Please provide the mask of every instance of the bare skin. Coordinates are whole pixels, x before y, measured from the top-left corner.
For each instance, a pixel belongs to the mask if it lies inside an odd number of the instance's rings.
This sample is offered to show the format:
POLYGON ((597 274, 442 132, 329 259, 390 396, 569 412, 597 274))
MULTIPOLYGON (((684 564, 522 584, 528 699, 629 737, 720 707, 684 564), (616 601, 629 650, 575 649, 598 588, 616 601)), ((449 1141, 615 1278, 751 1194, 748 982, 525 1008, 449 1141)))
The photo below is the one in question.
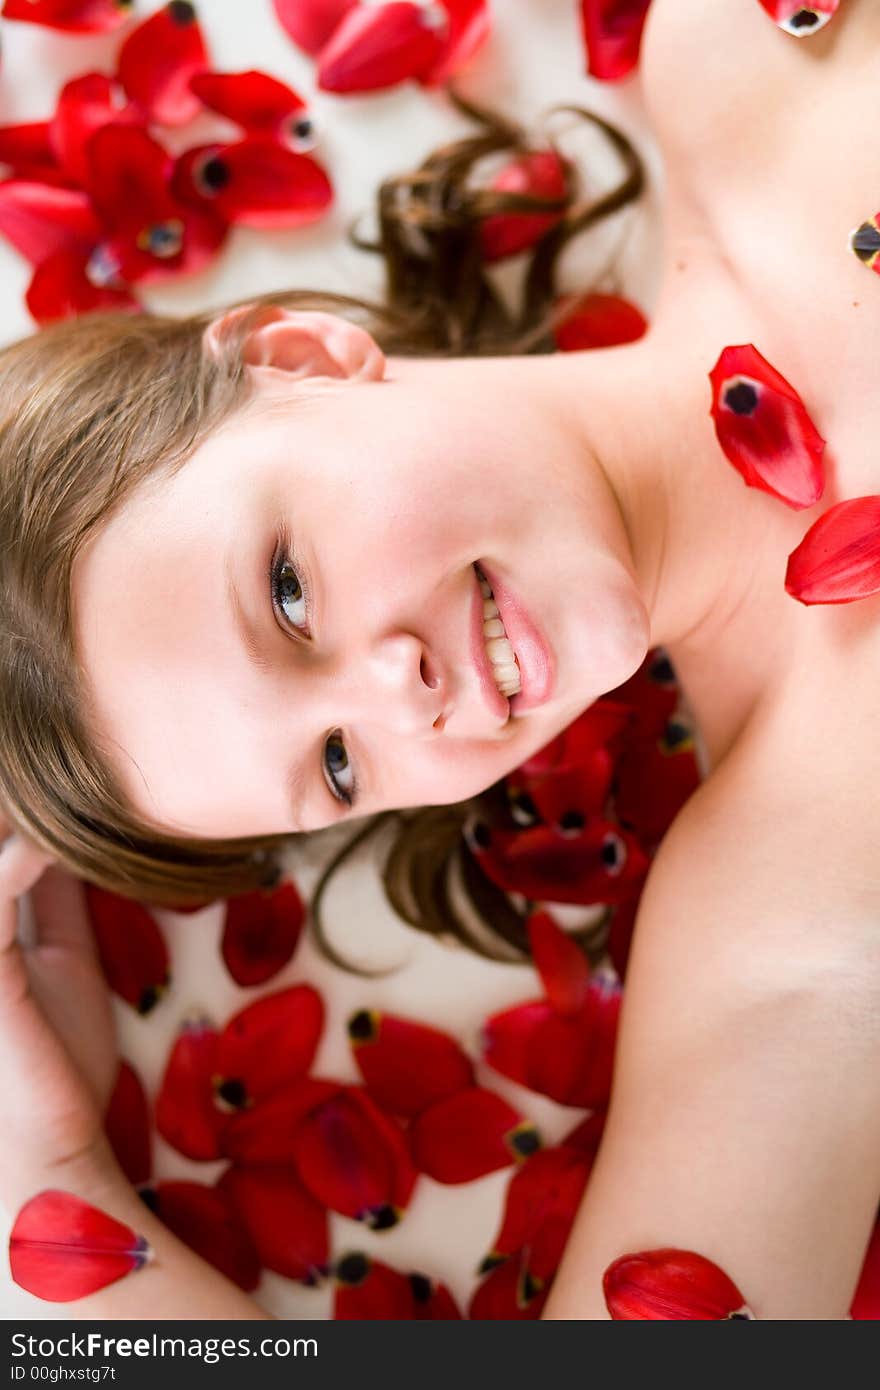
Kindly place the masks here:
MULTIPOLYGON (((569 433, 551 437, 555 477, 573 488, 580 458, 595 490, 582 498, 589 561, 577 547, 559 552, 573 587, 589 562, 593 581, 622 596, 617 636, 602 670, 584 671, 555 576, 543 577, 540 537, 503 529, 483 534, 478 513, 453 546, 460 572, 438 551, 436 573, 465 573, 476 538, 519 558, 561 658, 559 698, 506 730, 468 724, 478 707, 458 688, 462 780, 445 783, 451 800, 478 751, 483 781, 500 775, 639 660, 648 643, 666 643, 702 728, 712 773, 666 837, 644 895, 628 979, 612 1106, 602 1150, 546 1313, 551 1318, 604 1319, 601 1275, 619 1254, 664 1246, 698 1250, 727 1270, 758 1317, 839 1318, 846 1315, 880 1194, 880 935, 880 880, 874 792, 880 768, 875 712, 880 642, 880 601, 806 610, 783 592, 784 562, 816 514, 841 498, 880 491, 875 347, 880 319, 880 286, 845 246, 849 230, 875 211, 876 177, 866 130, 880 75, 880 16, 871 0, 847 0, 826 32, 799 43, 776 29, 754 0, 731 0, 723 15, 698 0, 655 0, 646 34, 641 80, 668 167, 664 287, 648 338, 626 350, 512 364, 526 412, 566 408, 569 433), (795 513, 744 486, 719 455, 710 419, 707 374, 724 345, 751 342, 795 384, 828 443, 826 496, 815 512, 795 513)), ((123 1283, 67 1308, 70 1316, 168 1316, 185 1289, 189 1316, 261 1317, 259 1309, 151 1224, 161 1264, 135 1292, 123 1283)), ((307 671, 318 732, 332 679, 368 754, 400 753, 401 721, 420 706, 404 733, 427 759, 433 752, 426 683, 399 687, 395 717, 383 724, 331 659, 307 671)), ((162 778, 149 730, 162 724, 159 685, 154 705, 109 729, 146 814, 183 825, 198 822, 208 807, 162 778)), ((109 1168, 94 1117, 80 1108, 66 1145, 44 1159, 54 1178, 125 1217, 135 1200, 109 1168)), ((89 645, 89 594, 98 602, 127 537, 111 530, 82 576, 83 645, 91 652, 97 713, 112 723, 115 674, 89 645)), ((357 609, 336 642, 385 654, 386 622, 405 623, 408 592, 401 577, 388 610, 357 609), (375 649, 357 636, 367 616, 375 649)), ((294 351, 284 322, 253 346, 262 391, 284 390, 280 355, 294 351)), ((433 769, 426 760, 407 785, 378 786, 375 797, 418 798, 433 769)), ((36 1043, 10 1022, 2 1040, 29 1064, 36 1043)), ((391 363, 391 375, 417 389, 429 364, 391 363)), ((502 391, 501 366, 480 363, 487 390, 502 391)), ((3 1182, 11 1206, 25 1196, 20 1172, 3 1182)), ((460 381, 452 364, 433 380, 454 394, 460 381)), ((276 691, 254 683, 242 694, 271 703, 276 691)), ((406 580, 433 583, 429 561, 406 580)), ((330 818, 312 799, 310 825, 330 818)), ((358 403, 379 385, 366 374, 358 403)), ((36 1191, 37 1156, 24 1186, 36 1191)), ((301 658, 284 656, 288 680, 301 658)), ((369 669, 385 680, 384 656, 369 669)))

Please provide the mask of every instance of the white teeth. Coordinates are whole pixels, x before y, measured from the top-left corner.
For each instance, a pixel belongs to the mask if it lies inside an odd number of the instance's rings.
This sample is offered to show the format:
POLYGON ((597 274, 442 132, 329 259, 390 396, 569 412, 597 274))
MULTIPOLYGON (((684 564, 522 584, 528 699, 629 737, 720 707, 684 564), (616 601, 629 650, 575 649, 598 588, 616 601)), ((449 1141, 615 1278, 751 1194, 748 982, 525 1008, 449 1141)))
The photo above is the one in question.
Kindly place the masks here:
POLYGON ((486 648, 497 687, 504 696, 508 697, 522 692, 521 675, 513 648, 507 636, 489 584, 480 574, 479 581, 484 600, 483 607, 483 631, 486 648))

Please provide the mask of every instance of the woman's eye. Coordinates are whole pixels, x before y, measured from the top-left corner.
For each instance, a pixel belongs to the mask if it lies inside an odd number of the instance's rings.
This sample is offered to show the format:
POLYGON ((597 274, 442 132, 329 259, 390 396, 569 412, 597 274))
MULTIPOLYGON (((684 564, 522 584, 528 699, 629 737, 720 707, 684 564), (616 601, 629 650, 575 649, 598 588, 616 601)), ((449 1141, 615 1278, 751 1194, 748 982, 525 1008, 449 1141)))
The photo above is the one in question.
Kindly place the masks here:
POLYGON ((296 628, 303 628, 307 626, 307 612, 306 593, 297 573, 291 562, 283 556, 273 563, 272 578, 273 601, 276 609, 290 625, 296 628))
POLYGON ((329 736, 325 745, 325 765, 329 772, 329 785, 334 796, 349 806, 353 804, 356 785, 353 773, 340 731, 336 730, 329 736), (348 782, 340 782, 340 776, 348 782))

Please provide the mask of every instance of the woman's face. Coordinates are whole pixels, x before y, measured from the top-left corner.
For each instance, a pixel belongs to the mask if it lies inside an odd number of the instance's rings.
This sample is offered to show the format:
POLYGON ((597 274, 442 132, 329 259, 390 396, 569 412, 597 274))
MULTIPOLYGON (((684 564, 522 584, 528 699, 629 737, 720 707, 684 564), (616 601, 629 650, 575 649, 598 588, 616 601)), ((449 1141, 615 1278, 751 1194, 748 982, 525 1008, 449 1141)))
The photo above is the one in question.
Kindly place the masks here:
POLYGON ((554 382, 551 358, 438 361, 391 359, 384 380, 294 380, 277 368, 254 370, 255 393, 248 406, 207 440, 173 478, 152 478, 107 522, 76 560, 73 593, 78 652, 88 677, 89 715, 133 808, 144 820, 168 832, 213 838, 305 831, 390 808, 458 802, 486 788, 554 737, 593 700, 625 679, 642 661, 648 642, 645 610, 634 584, 620 514, 607 480, 586 451, 575 412, 554 382), (511 715, 482 657, 482 603, 475 563, 505 590, 528 617, 530 641, 509 606, 507 628, 528 682, 541 675, 545 688, 538 703, 511 715))

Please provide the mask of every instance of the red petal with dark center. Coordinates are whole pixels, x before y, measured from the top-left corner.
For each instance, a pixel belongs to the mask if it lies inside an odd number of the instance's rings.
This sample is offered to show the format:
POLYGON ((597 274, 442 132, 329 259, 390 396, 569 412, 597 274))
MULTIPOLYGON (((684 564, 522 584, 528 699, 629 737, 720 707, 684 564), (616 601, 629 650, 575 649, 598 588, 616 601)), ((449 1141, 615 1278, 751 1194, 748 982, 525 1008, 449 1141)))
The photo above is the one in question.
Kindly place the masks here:
POLYGON ((239 985, 248 986, 263 983, 277 973, 291 958, 300 937, 305 915, 304 905, 293 881, 285 881, 273 890, 248 893, 228 900, 221 949, 224 961, 232 977, 239 985))
POLYGON ((55 155, 49 140, 49 121, 38 121, 0 127, 0 162, 8 164, 16 171, 22 166, 36 167, 43 166, 50 171, 55 167, 55 155))
POLYGON ((613 1320, 724 1320, 733 1317, 752 1317, 739 1290, 726 1274, 711 1261, 694 1252, 665 1248, 621 1257, 608 1266, 603 1278, 603 1289, 608 1309, 613 1320))
POLYGON ((591 975, 589 963, 580 948, 557 924, 547 911, 539 911, 531 914, 527 922, 531 952, 534 964, 539 973, 549 1003, 560 1013, 576 1013, 583 1007, 589 994, 591 975))
POLYGON ((674 669, 664 649, 658 647, 651 650, 640 668, 623 684, 610 693, 614 700, 628 706, 632 714, 631 736, 660 738, 680 699, 680 693, 674 669))
POLYGON ((616 346, 640 339, 647 331, 648 323, 641 311, 632 303, 618 296, 594 293, 580 298, 573 296, 559 301, 559 305, 567 303, 570 307, 569 316, 555 329, 554 336, 557 347, 562 351, 577 351, 616 346))
POLYGON ((424 8, 407 0, 392 0, 378 7, 358 5, 347 12, 320 53, 317 77, 319 89, 337 93, 348 93, 380 90, 427 73, 443 54, 448 23, 435 27, 438 11, 424 8))
POLYGON ((651 0, 581 0, 581 16, 583 36, 587 52, 587 73, 601 80, 616 81, 629 75, 638 65, 642 35, 651 0))
POLYGON ((785 583, 786 591, 805 605, 847 603, 880 594, 880 496, 867 496, 844 501, 832 507, 813 524, 800 544, 789 557, 785 583))
POLYGON ((295 1155, 299 1128, 311 1111, 337 1095, 343 1088, 342 1083, 303 1077, 271 1095, 257 1105, 226 1117, 221 1138, 222 1155, 240 1165, 291 1163, 295 1155))
POLYGON ((2 13, 4 19, 29 22, 64 31, 86 33, 106 33, 121 27, 129 17, 133 0, 5 0, 2 13))
POLYGON ((187 1157, 198 1160, 212 1160, 221 1156, 221 1133, 225 1119, 215 1106, 212 1079, 216 1072, 217 1032, 207 1020, 195 1018, 185 1023, 172 1049, 157 1097, 155 1114, 157 1130, 170 1145, 187 1157))
POLYGON ((374 1011, 361 1010, 349 1019, 348 1030, 355 1062, 373 1098, 381 1107, 395 1115, 412 1118, 437 1101, 471 1086, 474 1081, 473 1066, 458 1044, 447 1034, 422 1024, 374 1011))
POLYGON ((137 103, 151 122, 171 126, 183 125, 199 114, 200 103, 189 87, 191 77, 210 67, 210 59, 194 6, 186 0, 173 0, 137 27, 123 43, 118 60, 118 76, 130 98, 137 103))
POLYGON ((380 1230, 396 1224, 409 1199, 416 1177, 399 1124, 385 1116, 362 1088, 347 1087, 308 1115, 294 1135, 293 1156, 300 1178, 316 1199, 331 1209, 380 1230))
POLYGON ((285 1277, 311 1285, 317 1283, 326 1270, 330 1258, 327 1211, 302 1186, 289 1166, 257 1166, 253 1167, 230 1167, 216 1185, 230 1201, 253 1244, 261 1264, 285 1277))
POLYGON ((229 73, 204 72, 195 75, 190 82, 191 89, 203 104, 251 132, 260 132, 274 136, 293 113, 305 109, 306 103, 294 90, 270 75, 252 69, 243 72, 229 73))
POLYGON ((529 777, 577 770, 590 761, 596 752, 606 748, 616 749, 632 720, 632 712, 628 702, 611 700, 603 697, 578 716, 564 731, 519 766, 515 772, 529 777))
POLYGON ((182 1241, 247 1293, 256 1288, 260 1278, 260 1262, 255 1249, 227 1196, 216 1188, 190 1181, 161 1181, 149 1192, 148 1203, 162 1222, 182 1241))
POLYGON ((448 1288, 443 1284, 435 1283, 422 1274, 415 1272, 409 1274, 409 1280, 414 1299, 414 1315, 417 1320, 461 1320, 462 1316, 448 1288))
POLYGON ((409 1278, 391 1267, 360 1252, 348 1252, 336 1261, 334 1266, 335 1288, 333 1317, 337 1320, 411 1320, 417 1317, 415 1300, 409 1278))
POLYGON ((304 1075, 311 1065, 321 1036, 324 1020, 324 1007, 320 996, 310 985, 298 985, 263 997, 234 1016, 219 1035, 214 1056, 215 1088, 235 1086, 240 1093, 239 1107, 258 1102, 304 1075))
POLYGON ((104 1128, 116 1158, 130 1183, 137 1186, 148 1181, 152 1171, 152 1149, 149 1104, 140 1078, 128 1062, 123 1060, 120 1065, 115 1085, 104 1116, 104 1128))
POLYGON ((88 278, 87 271, 91 253, 85 254, 80 251, 62 249, 49 256, 34 271, 25 298, 29 312, 38 324, 45 325, 58 320, 103 309, 112 309, 139 312, 141 305, 127 290, 93 284, 88 278))
POLYGON ((213 208, 228 223, 264 229, 291 228, 309 223, 322 216, 333 202, 333 188, 323 168, 314 160, 263 136, 252 136, 235 144, 223 146, 201 146, 185 152, 177 161, 172 186, 177 196, 187 202, 213 208))
POLYGON ((468 1182, 521 1160, 541 1146, 535 1127, 521 1119, 518 1113, 500 1097, 480 1087, 474 1086, 435 1104, 415 1119, 409 1131, 411 1153, 418 1169, 439 1182, 453 1184, 468 1182))
POLYGON ((508 1189, 502 1225, 487 1262, 494 1265, 497 1258, 516 1254, 521 1256, 521 1264, 536 1281, 546 1285, 553 1278, 561 1260, 590 1172, 591 1159, 576 1150, 560 1146, 534 1154, 513 1176, 508 1189))
POLYGON ((87 882, 85 888, 86 902, 103 970, 110 987, 143 1015, 153 1008, 169 982, 169 959, 166 943, 158 925, 143 905, 118 896, 87 882))
POLYGON ((850 1316, 855 1320, 871 1320, 880 1321, 880 1223, 874 1229, 862 1267, 856 1291, 850 1309, 850 1316))
POLYGON ((274 9, 280 22, 296 45, 313 56, 317 56, 327 43, 345 15, 357 6, 360 0, 273 0, 274 9))
POLYGON ((759 2, 772 19, 786 32, 796 37, 807 37, 823 28, 838 10, 840 0, 798 0, 759 0, 759 2))
POLYGON ((532 211, 499 213, 484 219, 479 229, 483 259, 490 264, 533 247, 546 232, 562 219, 567 194, 566 163, 555 150, 530 151, 518 157, 505 167, 491 180, 490 187, 495 191, 521 195, 559 203, 559 207, 545 213, 532 211))
POLYGON ((12 1278, 20 1286, 41 1299, 54 1302, 69 1302, 83 1297, 114 1282, 143 1265, 151 1253, 146 1241, 129 1227, 70 1193, 47 1189, 23 1205, 16 1218, 9 1239, 9 1259, 12 1278))
POLYGON ((109 123, 138 124, 141 119, 135 109, 126 103, 122 89, 111 79, 100 73, 90 73, 66 83, 59 95, 55 114, 49 126, 49 142, 55 157, 74 182, 84 187, 89 185, 90 170, 86 150, 86 142, 96 130, 109 123))
POLYGON ((876 213, 852 231, 849 240, 849 247, 861 262, 876 273, 880 275, 880 213, 876 213))
POLYGON ((449 19, 449 26, 441 55, 419 79, 423 84, 433 86, 446 82, 465 65, 488 38, 491 28, 491 17, 488 0, 439 0, 449 19))
POLYGON ((636 838, 622 827, 595 818, 574 833, 562 833, 559 829, 540 825, 518 831, 493 828, 488 846, 471 844, 471 852, 488 878, 506 892, 519 892, 532 901, 582 904, 615 903, 631 897, 647 873, 648 861, 636 838))
POLYGON ((618 764, 615 785, 615 810, 620 821, 635 832, 643 846, 651 850, 655 849, 682 807, 699 785, 701 779, 692 731, 682 718, 670 720, 661 738, 633 739, 625 749, 618 764))
POLYGON ((478 1287, 468 1307, 468 1317, 472 1320, 539 1320, 550 1289, 539 1287, 530 1277, 518 1258, 509 1259, 491 1271, 478 1287))
POLYGON ((825 445, 797 392, 751 344, 725 348, 709 375, 713 390, 711 412, 721 449, 749 486, 759 488, 798 510, 812 506, 822 497, 825 479, 822 461, 825 445))
POLYGON ((0 182, 0 232, 32 265, 37 266, 58 251, 72 249, 87 253, 102 234, 87 193, 78 190, 27 180, 12 179, 0 182))

